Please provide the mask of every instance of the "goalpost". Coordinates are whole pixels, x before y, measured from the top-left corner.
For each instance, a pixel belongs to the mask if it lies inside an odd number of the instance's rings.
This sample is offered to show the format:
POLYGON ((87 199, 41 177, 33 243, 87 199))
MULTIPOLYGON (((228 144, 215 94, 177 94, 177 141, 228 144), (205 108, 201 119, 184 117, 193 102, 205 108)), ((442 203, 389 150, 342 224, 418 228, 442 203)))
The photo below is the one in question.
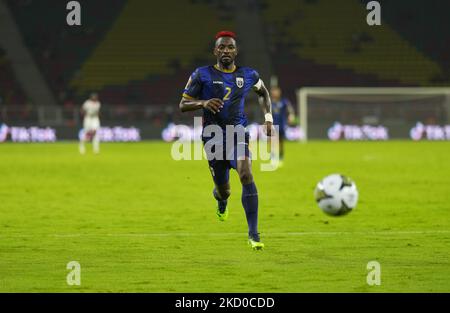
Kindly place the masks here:
POLYGON ((394 135, 394 138, 405 138, 408 134, 407 130, 414 124, 420 122, 435 124, 450 123, 450 87, 305 87, 297 90, 297 97, 299 120, 299 125, 303 133, 300 140, 304 142, 312 138, 326 138, 327 127, 331 127, 333 123, 356 125, 387 125, 394 135))

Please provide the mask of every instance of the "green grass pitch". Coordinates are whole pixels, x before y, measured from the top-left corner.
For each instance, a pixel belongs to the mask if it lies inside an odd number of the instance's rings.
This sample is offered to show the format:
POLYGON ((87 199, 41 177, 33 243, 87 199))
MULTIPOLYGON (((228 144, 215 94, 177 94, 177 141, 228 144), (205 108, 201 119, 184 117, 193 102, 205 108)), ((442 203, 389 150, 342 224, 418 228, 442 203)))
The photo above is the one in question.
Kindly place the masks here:
POLYGON ((261 172, 259 160, 253 163, 254 176, 259 191, 260 215, 259 226, 266 249, 261 252, 253 251, 247 246, 246 223, 240 200, 241 188, 236 173, 232 173, 231 181, 232 193, 229 203, 230 215, 227 222, 219 222, 215 215, 215 203, 211 194, 213 186, 206 161, 173 161, 170 154, 171 145, 159 142, 128 144, 102 144, 101 155, 86 155, 78 155, 77 143, 39 144, 0 144, 0 292, 450 292, 450 144, 445 142, 311 142, 307 144, 289 143, 286 148, 285 167, 273 172, 261 172), (360 194, 359 204, 353 212, 343 217, 328 217, 320 211, 313 199, 313 187, 323 176, 336 172, 346 174, 356 181, 360 194), (77 260, 81 266, 81 286, 68 286, 66 282, 66 264, 77 260), (381 264, 381 286, 369 286, 366 282, 368 262, 374 260, 381 264))

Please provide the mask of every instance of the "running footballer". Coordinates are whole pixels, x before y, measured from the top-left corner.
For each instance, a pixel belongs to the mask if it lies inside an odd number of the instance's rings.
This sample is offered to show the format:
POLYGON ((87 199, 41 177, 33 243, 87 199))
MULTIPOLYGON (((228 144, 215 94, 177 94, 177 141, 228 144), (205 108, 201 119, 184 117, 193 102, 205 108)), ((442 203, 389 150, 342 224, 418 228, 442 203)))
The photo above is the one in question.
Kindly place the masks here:
POLYGON ((258 194, 251 170, 251 155, 249 149, 249 135, 245 128, 247 124, 247 119, 244 111, 245 97, 250 90, 254 90, 260 98, 265 116, 265 130, 267 135, 271 137, 273 120, 271 112, 271 103, 269 93, 259 75, 254 69, 247 67, 240 67, 235 64, 235 59, 238 53, 238 48, 236 42, 236 36, 233 32, 223 31, 216 35, 214 54, 216 58, 216 64, 197 68, 191 75, 185 88, 180 104, 181 112, 203 109, 203 126, 202 139, 205 149, 213 138, 210 133, 204 130, 211 125, 219 126, 223 133, 223 142, 214 143, 216 148, 225 147, 230 143, 230 138, 225 133, 228 125, 236 126, 237 129, 243 129, 243 136, 232 135, 233 153, 223 152, 223 157, 210 159, 208 161, 214 183, 213 196, 218 201, 217 214, 219 220, 224 221, 228 218, 227 200, 230 195, 229 173, 231 169, 235 169, 239 176, 242 187, 242 204, 246 215, 248 226, 248 243, 255 250, 262 250, 264 246, 260 239, 260 235, 258 231, 258 194))

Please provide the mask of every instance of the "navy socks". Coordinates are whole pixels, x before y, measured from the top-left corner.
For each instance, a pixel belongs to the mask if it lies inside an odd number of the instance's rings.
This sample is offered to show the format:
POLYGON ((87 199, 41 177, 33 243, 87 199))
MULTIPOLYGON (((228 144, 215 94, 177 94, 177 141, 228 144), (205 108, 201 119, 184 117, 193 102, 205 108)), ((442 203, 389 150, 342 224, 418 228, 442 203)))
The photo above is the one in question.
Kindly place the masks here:
POLYGON ((242 204, 244 208, 247 220, 249 231, 249 235, 253 237, 258 237, 258 230, 257 226, 258 218, 258 196, 256 186, 254 182, 249 184, 243 185, 242 198, 242 204))

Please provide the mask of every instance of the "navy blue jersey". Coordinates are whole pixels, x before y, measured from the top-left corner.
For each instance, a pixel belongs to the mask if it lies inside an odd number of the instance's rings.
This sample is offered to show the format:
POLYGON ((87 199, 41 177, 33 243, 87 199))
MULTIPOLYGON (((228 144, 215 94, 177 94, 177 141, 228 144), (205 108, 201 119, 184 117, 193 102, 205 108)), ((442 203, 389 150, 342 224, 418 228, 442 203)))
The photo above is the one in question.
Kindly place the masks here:
POLYGON ((236 67, 235 71, 225 72, 221 71, 215 66, 204 66, 196 69, 191 75, 183 93, 184 98, 190 98, 202 100, 208 100, 214 98, 218 98, 223 100, 224 106, 218 113, 214 114, 207 109, 203 109, 203 126, 215 124, 225 129, 226 125, 240 125, 247 126, 247 119, 244 110, 245 97, 254 85, 258 83, 259 79, 259 74, 253 69, 246 67, 236 67))
POLYGON ((288 100, 284 98, 276 102, 272 101, 272 112, 274 123, 274 125, 280 125, 285 126, 283 125, 287 124, 287 119, 288 107, 290 104, 289 100, 288 100))

